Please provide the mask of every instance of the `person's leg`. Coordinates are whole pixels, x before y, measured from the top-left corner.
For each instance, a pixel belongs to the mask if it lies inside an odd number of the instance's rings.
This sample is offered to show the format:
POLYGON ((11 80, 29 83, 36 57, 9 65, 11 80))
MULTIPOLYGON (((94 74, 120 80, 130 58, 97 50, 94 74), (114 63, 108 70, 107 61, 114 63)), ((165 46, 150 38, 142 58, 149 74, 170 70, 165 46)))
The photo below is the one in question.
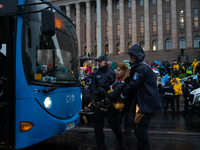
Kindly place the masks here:
POLYGON ((98 150, 106 150, 106 146, 104 142, 105 136, 103 131, 104 123, 105 115, 106 117, 106 112, 101 111, 100 109, 95 107, 94 110, 94 129, 96 141, 96 143, 98 150))
POLYGON ((148 134, 147 130, 148 132, 148 126, 150 122, 152 114, 146 114, 140 113, 136 113, 134 120, 134 129, 136 137, 138 141, 138 150, 151 150, 151 148, 148 134))
POLYGON ((107 119, 108 122, 110 127, 116 135, 119 142, 119 147, 122 148, 124 147, 125 143, 121 128, 119 124, 117 122, 116 115, 117 117, 117 112, 114 110, 108 109, 108 111, 106 115, 107 119))
POLYGON ((125 132, 127 133, 131 132, 131 127, 133 119, 131 113, 130 112, 126 112, 125 115, 125 132))
POLYGON ((165 100, 165 105, 163 106, 165 115, 167 112, 169 102, 168 97, 165 96, 164 98, 165 100))
POLYGON ((124 113, 120 112, 117 112, 116 117, 117 123, 121 126, 122 121, 123 119, 124 113))
POLYGON ((180 95, 175 96, 178 98, 176 98, 177 104, 177 111, 179 111, 180 105, 180 95))
POLYGON ((173 114, 175 113, 174 98, 173 95, 170 99, 170 103, 173 114))

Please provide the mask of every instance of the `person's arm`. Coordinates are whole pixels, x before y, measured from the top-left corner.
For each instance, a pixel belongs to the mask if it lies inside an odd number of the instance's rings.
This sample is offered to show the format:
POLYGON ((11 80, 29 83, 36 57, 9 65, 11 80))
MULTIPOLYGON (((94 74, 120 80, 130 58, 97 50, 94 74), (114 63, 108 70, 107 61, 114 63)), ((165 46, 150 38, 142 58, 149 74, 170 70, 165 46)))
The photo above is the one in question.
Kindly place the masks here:
POLYGON ((97 82, 96 78, 96 74, 94 74, 96 73, 92 74, 91 79, 91 83, 89 89, 90 87, 90 93, 92 94, 95 90, 96 86, 97 88, 97 83, 95 82, 97 82))
POLYGON ((144 68, 139 68, 138 66, 137 72, 134 73, 133 77, 127 86, 126 85, 122 92, 120 96, 122 99, 123 99, 130 95, 135 94, 137 93, 135 92, 139 89, 138 88, 144 80, 145 76, 145 72, 144 68))

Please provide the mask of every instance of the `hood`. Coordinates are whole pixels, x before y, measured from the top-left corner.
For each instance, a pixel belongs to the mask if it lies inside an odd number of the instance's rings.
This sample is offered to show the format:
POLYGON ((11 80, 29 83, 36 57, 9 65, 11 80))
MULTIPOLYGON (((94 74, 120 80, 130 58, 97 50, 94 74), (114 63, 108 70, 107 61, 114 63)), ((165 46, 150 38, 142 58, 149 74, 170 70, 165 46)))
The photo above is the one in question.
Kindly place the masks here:
POLYGON ((142 48, 139 44, 136 44, 132 46, 131 47, 127 53, 127 54, 131 55, 135 55, 138 59, 138 62, 142 62, 144 60, 145 56, 145 54, 142 48))
POLYGON ((178 82, 179 84, 180 82, 179 78, 176 78, 176 79, 178 82))

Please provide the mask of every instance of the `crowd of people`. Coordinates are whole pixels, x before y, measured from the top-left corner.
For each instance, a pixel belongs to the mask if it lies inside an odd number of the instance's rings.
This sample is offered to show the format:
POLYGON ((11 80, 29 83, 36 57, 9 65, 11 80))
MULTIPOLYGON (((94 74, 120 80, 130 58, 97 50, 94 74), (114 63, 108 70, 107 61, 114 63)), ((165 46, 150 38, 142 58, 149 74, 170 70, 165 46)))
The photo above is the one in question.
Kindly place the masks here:
POLYGON ((131 132, 131 126, 134 125, 134 132, 137 138, 138 142, 137 149, 143 149, 147 150, 151 149, 149 138, 147 133, 152 114, 162 110, 162 106, 158 90, 157 85, 155 74, 151 68, 148 64, 144 62, 145 54, 141 46, 137 44, 134 44, 127 53, 130 58, 130 63, 123 63, 109 64, 106 56, 104 55, 95 60, 98 62, 98 66, 99 68, 88 76, 83 83, 85 85, 83 91, 87 94, 83 94, 83 109, 80 113, 81 115, 92 114, 94 115, 94 129, 96 141, 97 148, 100 150, 106 150, 106 146, 104 142, 105 136, 103 131, 104 123, 104 119, 107 118, 107 121, 110 127, 116 135, 119 142, 119 149, 123 148, 125 145, 125 140, 122 131, 121 122, 122 124, 123 117, 125 117, 125 132, 131 132), (86 83, 89 83, 91 81, 88 87, 86 83))
POLYGON ((167 59, 161 63, 155 61, 150 64, 145 63, 144 58, 145 58, 145 54, 141 46, 137 44, 134 44, 127 53, 130 58, 130 63, 116 63, 108 61, 105 54, 94 60, 98 62, 98 69, 91 64, 87 66, 85 63, 84 72, 86 75, 83 81, 83 102, 82 111, 78 114, 83 115, 94 114, 94 129, 97 147, 100 150, 106 149, 106 146, 104 142, 105 136, 103 131, 104 123, 104 119, 107 118, 107 121, 110 127, 116 135, 119 142, 119 148, 123 148, 125 144, 121 124, 124 117, 125 132, 131 132, 131 126, 134 125, 134 132, 137 138, 138 142, 137 148, 147 150, 151 149, 150 143, 147 131, 151 118, 152 114, 162 110, 164 110, 164 114, 167 114, 168 106, 170 104, 173 114, 180 109, 180 99, 182 94, 183 96, 185 105, 183 112, 186 116, 188 112, 188 107, 189 93, 193 90, 199 87, 199 81, 187 76, 190 76, 196 74, 199 80, 200 69, 198 61, 195 58, 193 63, 189 63, 189 61, 182 62, 180 56, 178 56, 178 61, 174 60, 172 65, 167 59), (180 82, 181 74, 185 74, 187 78, 183 85, 180 82), (87 72, 91 69, 91 73, 87 72), (165 82, 161 81, 165 78, 165 82))

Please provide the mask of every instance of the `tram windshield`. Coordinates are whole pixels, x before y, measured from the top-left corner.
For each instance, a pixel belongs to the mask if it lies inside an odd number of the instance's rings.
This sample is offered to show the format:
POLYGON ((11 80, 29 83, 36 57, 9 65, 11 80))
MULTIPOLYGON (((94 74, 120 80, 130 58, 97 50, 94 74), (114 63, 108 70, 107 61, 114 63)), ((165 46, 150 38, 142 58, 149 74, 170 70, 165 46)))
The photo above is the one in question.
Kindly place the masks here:
MULTIPOLYGON (((78 45, 77 38, 74 25, 68 18, 54 9, 55 19, 55 27, 56 31, 54 36, 43 35, 41 32, 41 13, 31 13, 24 15, 23 28, 23 42, 24 48, 23 46, 24 66, 25 70, 28 81, 32 82, 47 83, 72 84, 78 83, 79 74, 78 67, 79 63, 78 62, 78 45)), ((45 4, 41 4, 39 5, 25 6, 25 11, 29 12, 41 10, 48 6, 45 4)), ((40 2, 39 0, 26 0, 26 3, 29 4, 33 3, 40 2)))

